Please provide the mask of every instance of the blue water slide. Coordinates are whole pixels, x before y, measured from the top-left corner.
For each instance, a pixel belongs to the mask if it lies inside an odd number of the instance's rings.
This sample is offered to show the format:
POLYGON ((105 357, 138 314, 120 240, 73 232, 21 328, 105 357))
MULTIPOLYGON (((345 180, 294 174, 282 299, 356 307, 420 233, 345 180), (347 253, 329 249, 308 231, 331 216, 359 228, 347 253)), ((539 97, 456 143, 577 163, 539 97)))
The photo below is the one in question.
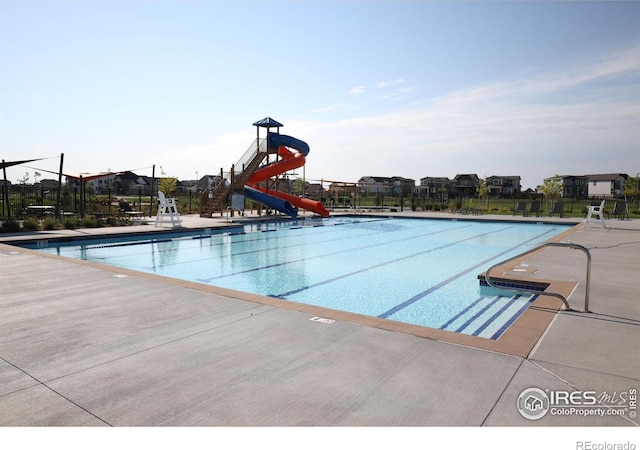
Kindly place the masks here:
POLYGON ((296 220, 298 211, 292 206, 290 202, 268 195, 246 185, 244 191, 246 197, 254 201, 261 203, 270 208, 274 209, 290 216, 296 220))
POLYGON ((277 149, 281 146, 285 146, 297 150, 305 156, 307 156, 310 150, 309 145, 305 142, 291 136, 274 133, 268 133, 267 140, 268 138, 268 147, 271 149, 277 149))

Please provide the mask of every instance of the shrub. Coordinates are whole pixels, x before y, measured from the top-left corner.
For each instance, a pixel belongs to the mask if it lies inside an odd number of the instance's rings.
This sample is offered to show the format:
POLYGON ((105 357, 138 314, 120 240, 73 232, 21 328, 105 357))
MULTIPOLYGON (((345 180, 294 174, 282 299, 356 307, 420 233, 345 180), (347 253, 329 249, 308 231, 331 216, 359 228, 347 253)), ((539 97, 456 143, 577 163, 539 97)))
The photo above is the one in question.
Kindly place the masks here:
POLYGON ((51 217, 47 217, 43 222, 43 228, 46 230, 53 230, 57 227, 57 223, 58 224, 56 219, 51 217))
POLYGON ((20 224, 17 220, 9 219, 2 222, 2 226, 0 227, 0 231, 8 233, 11 233, 20 231, 20 224))
POLYGON ((40 225, 39 221, 36 219, 32 217, 28 217, 23 221, 22 226, 25 229, 30 231, 34 231, 39 229, 40 225))
POLYGON ((65 229, 75 229, 77 226, 77 220, 73 218, 68 218, 64 219, 63 225, 65 229))
POLYGON ((99 227, 99 225, 98 221, 95 216, 88 216, 86 217, 80 221, 80 226, 88 228, 95 228, 99 227))

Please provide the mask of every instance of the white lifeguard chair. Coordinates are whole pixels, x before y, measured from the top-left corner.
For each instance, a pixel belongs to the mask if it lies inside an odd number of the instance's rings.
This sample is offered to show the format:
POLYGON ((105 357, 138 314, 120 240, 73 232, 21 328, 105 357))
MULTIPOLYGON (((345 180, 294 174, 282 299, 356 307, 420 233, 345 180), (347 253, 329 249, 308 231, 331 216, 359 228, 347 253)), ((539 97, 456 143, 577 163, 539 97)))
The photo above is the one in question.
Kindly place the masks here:
POLYGON ((175 198, 167 198, 162 191, 158 191, 158 196, 159 204, 155 222, 155 226, 163 226, 165 219, 170 219, 172 227, 178 226, 182 225, 181 224, 180 216, 177 207, 175 198))

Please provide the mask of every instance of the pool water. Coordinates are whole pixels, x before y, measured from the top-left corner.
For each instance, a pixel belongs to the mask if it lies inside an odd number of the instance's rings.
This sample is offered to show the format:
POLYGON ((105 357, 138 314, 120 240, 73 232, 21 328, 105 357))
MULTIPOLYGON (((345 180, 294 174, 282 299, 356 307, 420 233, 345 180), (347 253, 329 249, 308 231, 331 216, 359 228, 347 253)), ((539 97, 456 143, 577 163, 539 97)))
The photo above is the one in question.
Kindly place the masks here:
POLYGON ((530 304, 536 296, 522 296, 510 291, 481 292, 477 276, 493 264, 523 252, 566 230, 568 226, 556 224, 385 218, 351 217, 278 222, 257 223, 222 232, 212 230, 139 238, 89 240, 40 244, 33 247, 50 253, 293 301, 493 339, 497 339, 530 304))

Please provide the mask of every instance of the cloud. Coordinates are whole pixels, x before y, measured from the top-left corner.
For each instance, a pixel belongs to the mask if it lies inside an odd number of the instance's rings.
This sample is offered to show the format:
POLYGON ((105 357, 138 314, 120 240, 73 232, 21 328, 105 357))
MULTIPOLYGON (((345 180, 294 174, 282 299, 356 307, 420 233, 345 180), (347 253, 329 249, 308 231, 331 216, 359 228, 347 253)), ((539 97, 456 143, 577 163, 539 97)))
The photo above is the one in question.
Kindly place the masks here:
POLYGON ((323 174, 327 178, 354 180, 363 175, 399 175, 417 179, 427 176, 453 176, 457 173, 473 172, 483 176, 497 174, 522 176, 524 187, 534 187, 556 172, 573 174, 618 172, 634 174, 640 170, 640 158, 637 145, 640 140, 640 57, 640 45, 633 43, 627 47, 607 54, 594 55, 568 64, 565 70, 524 72, 505 79, 482 83, 432 99, 426 99, 418 106, 403 110, 341 120, 328 124, 301 123, 305 136, 315 143, 308 161, 310 165, 307 173, 323 174))
POLYGON ((403 100, 410 97, 410 93, 412 92, 412 88, 408 87, 397 89, 390 92, 385 93, 381 98, 387 100, 396 101, 403 100))
MULTIPOLYGON (((428 176, 454 176, 459 173, 475 173, 482 177, 493 175, 520 175, 525 188, 539 185, 544 178, 559 173, 575 174, 620 172, 634 174, 640 171, 640 155, 637 144, 640 140, 640 57, 640 45, 633 43, 624 48, 567 63, 565 68, 554 70, 531 70, 448 93, 377 114, 346 117, 342 114, 340 119, 326 120, 286 119, 286 132, 307 142, 311 149, 305 169, 307 178, 354 181, 365 175, 389 176, 396 175, 417 179, 428 176)), ((188 149, 179 158, 200 161, 200 167, 227 167, 240 157, 239 149, 247 146, 255 136, 250 131, 222 136, 214 145, 188 149)), ((347 103, 338 103, 313 111, 328 113, 347 109, 347 103)), ((412 91, 398 80, 398 86, 407 95, 412 91)), ((393 82, 386 82, 384 87, 392 86, 393 82)))
POLYGON ((404 83, 404 78, 397 78, 397 79, 390 81, 382 81, 377 83, 377 87, 381 89, 400 84, 404 83))
POLYGON ((349 96, 350 95, 360 95, 364 93, 365 92, 365 88, 362 86, 357 86, 352 88, 348 91, 349 96))

